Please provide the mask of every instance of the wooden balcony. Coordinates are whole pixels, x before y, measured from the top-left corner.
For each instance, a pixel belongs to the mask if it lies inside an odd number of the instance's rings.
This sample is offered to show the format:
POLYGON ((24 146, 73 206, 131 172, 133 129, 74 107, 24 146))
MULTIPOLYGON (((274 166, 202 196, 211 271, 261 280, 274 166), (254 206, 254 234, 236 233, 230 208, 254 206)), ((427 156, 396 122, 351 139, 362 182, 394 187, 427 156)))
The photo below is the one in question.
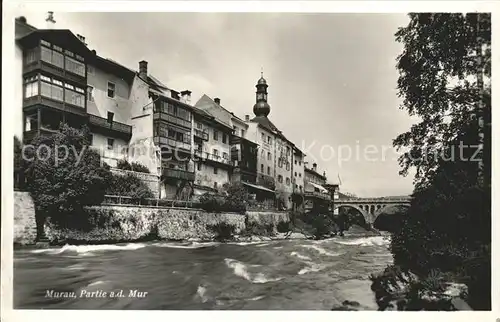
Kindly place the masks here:
POLYGON ((313 191, 305 191, 304 194, 305 198, 311 199, 312 198, 316 198, 326 200, 331 200, 330 194, 313 191))
POLYGON ((205 130, 195 129, 194 130, 194 138, 196 139, 200 139, 206 141, 208 141, 209 137, 208 138, 208 134, 205 130))
POLYGON ((191 144, 187 143, 170 138, 157 136, 154 136, 153 141, 154 139, 154 143, 161 147, 166 152, 170 152, 172 153, 177 151, 180 152, 190 153, 191 149, 191 144))
POLYGON ((169 168, 163 168, 162 172, 162 176, 165 178, 180 179, 178 180, 194 181, 195 179, 195 173, 184 170, 169 168))
POLYGON ((232 161, 219 155, 215 155, 210 153, 201 151, 199 150, 195 150, 195 156, 202 161, 209 161, 222 164, 227 166, 231 166, 233 165, 232 161))
POLYGON ((190 129, 191 129, 191 122, 173 115, 166 113, 161 112, 157 112, 153 114, 153 119, 155 120, 160 119, 171 123, 177 125, 190 129))
POLYGON ((110 122, 105 118, 104 118, 90 114, 89 115, 89 124, 112 130, 127 134, 131 134, 132 132, 132 126, 123 123, 117 122, 116 121, 110 122))

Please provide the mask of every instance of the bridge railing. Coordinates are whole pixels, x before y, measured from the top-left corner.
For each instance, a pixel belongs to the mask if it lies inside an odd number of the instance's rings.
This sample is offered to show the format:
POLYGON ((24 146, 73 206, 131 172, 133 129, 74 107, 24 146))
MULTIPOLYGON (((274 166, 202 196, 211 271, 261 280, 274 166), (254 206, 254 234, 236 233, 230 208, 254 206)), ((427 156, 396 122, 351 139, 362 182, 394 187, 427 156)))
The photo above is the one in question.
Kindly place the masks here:
POLYGON ((410 197, 406 198, 356 198, 342 199, 338 199, 337 198, 336 203, 392 203, 403 202, 407 203, 411 201, 410 197))

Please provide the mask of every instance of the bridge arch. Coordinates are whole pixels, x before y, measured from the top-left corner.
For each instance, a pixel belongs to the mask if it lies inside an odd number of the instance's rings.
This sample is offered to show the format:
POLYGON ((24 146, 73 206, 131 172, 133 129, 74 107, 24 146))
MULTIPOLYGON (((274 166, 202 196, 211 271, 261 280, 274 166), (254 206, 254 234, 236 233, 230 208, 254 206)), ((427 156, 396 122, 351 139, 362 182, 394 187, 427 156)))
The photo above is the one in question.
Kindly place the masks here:
POLYGON ((387 210, 394 209, 409 208, 409 204, 388 204, 381 208, 374 216, 373 227, 379 230, 394 232, 400 228, 404 221, 404 214, 399 211, 393 212, 387 210))
POLYGON ((387 204, 385 205, 380 205, 378 206, 382 206, 376 210, 373 214, 374 220, 375 221, 377 217, 385 211, 391 208, 398 208, 403 207, 408 208, 411 206, 408 204, 387 204))
POLYGON ((364 205, 359 206, 351 204, 340 204, 342 205, 338 205, 334 206, 334 209, 339 209, 343 207, 355 209, 356 210, 364 217, 365 223, 370 224, 372 223, 372 219, 370 214, 369 212, 364 210, 366 208, 362 206, 364 205))

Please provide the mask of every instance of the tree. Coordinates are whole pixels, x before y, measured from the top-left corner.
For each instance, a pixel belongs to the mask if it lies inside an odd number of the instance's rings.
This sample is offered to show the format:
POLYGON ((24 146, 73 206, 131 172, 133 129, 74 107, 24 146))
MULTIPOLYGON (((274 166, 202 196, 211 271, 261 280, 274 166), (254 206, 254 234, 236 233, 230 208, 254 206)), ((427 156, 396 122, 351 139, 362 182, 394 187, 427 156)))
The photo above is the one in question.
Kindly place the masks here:
MULTIPOLYGON (((398 58, 397 67, 400 73, 398 84, 399 96, 403 98, 401 109, 407 110, 410 115, 420 117, 421 121, 413 125, 409 131, 398 136, 394 141, 395 147, 408 149, 399 160, 403 168, 401 174, 406 175, 411 166, 416 169, 415 183, 423 183, 429 180, 437 166, 436 158, 427 156, 439 155, 447 142, 456 137, 458 129, 473 121, 477 122, 480 114, 484 117, 486 124, 491 124, 491 87, 489 79, 491 75, 491 16, 487 14, 409 14, 410 22, 407 27, 400 28, 396 34, 396 40, 404 44, 404 51, 398 58), (477 81, 478 70, 483 71, 486 79, 483 96, 477 81), (485 58, 480 60, 482 65, 478 66, 477 51, 479 45, 485 58), (481 100, 485 110, 479 111, 477 103, 481 100), (478 29, 478 18, 480 18, 480 24, 478 29)), ((488 146, 485 136, 485 147, 488 146)))
MULTIPOLYGON (((401 227, 393 236, 391 246, 395 265, 402 269, 416 274, 423 280, 429 279, 429 274, 442 271, 452 280, 467 283, 469 304, 475 309, 491 309, 491 211, 490 207, 491 197, 490 183, 491 167, 491 63, 491 18, 489 14, 409 14, 410 20, 408 26, 399 29, 395 38, 404 44, 404 51, 398 58, 397 67, 400 73, 398 81, 399 96, 403 98, 401 108, 407 110, 410 115, 420 117, 420 122, 412 126, 409 131, 398 136, 393 142, 395 147, 406 150, 399 159, 402 169, 400 173, 407 176, 409 168, 416 168, 415 187, 412 201, 401 227)), ((385 281, 377 280, 378 286, 383 285, 385 281)))
POLYGON ((99 152, 89 149, 89 131, 86 126, 81 130, 72 128, 65 124, 61 124, 60 132, 47 136, 40 135, 34 138, 31 148, 27 148, 25 154, 27 162, 27 187, 34 200, 36 210, 38 233, 43 234, 43 223, 48 215, 56 222, 63 224, 71 220, 72 216, 77 216, 82 213, 84 206, 99 204, 103 201, 106 188, 111 176, 110 170, 101 165, 101 160, 99 152))
POLYGON ((26 166, 22 156, 22 143, 17 136, 14 136, 14 153, 13 158, 14 158, 13 162, 14 182, 15 189, 16 188, 23 188, 24 186, 24 176, 25 168, 26 166))

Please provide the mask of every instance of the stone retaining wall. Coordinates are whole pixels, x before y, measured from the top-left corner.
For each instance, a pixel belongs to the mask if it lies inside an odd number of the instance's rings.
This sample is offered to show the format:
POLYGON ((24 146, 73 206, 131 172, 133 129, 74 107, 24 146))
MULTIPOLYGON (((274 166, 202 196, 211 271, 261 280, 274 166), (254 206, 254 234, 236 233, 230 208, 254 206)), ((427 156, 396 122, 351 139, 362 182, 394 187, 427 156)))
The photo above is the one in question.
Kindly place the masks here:
POLYGON ((152 192, 153 192, 154 198, 159 198, 159 180, 160 180, 159 176, 155 174, 138 172, 113 168, 111 168, 111 172, 114 174, 120 175, 124 175, 128 173, 132 173, 136 176, 147 185, 152 192))
MULTIPOLYGON (((234 225, 236 229, 235 233, 238 234, 245 229, 245 221, 246 215, 235 213, 208 213, 202 210, 196 209, 166 208, 145 207, 139 206, 109 205, 88 207, 90 221, 101 223, 98 228, 92 228, 86 231, 71 229, 58 229, 48 223, 45 228, 45 232, 49 240, 53 243, 79 242, 86 243, 115 242, 125 242, 152 239, 177 240, 196 240, 203 241, 212 240, 215 236, 208 226, 223 223, 234 225)), ((289 221, 288 213, 248 212, 248 221, 260 224, 267 224, 271 223, 277 226, 279 222, 289 221)))
POLYGON ((37 233, 36 229, 35 208, 33 200, 28 192, 14 191, 14 244, 26 245, 33 244, 36 242, 36 237, 37 233))

